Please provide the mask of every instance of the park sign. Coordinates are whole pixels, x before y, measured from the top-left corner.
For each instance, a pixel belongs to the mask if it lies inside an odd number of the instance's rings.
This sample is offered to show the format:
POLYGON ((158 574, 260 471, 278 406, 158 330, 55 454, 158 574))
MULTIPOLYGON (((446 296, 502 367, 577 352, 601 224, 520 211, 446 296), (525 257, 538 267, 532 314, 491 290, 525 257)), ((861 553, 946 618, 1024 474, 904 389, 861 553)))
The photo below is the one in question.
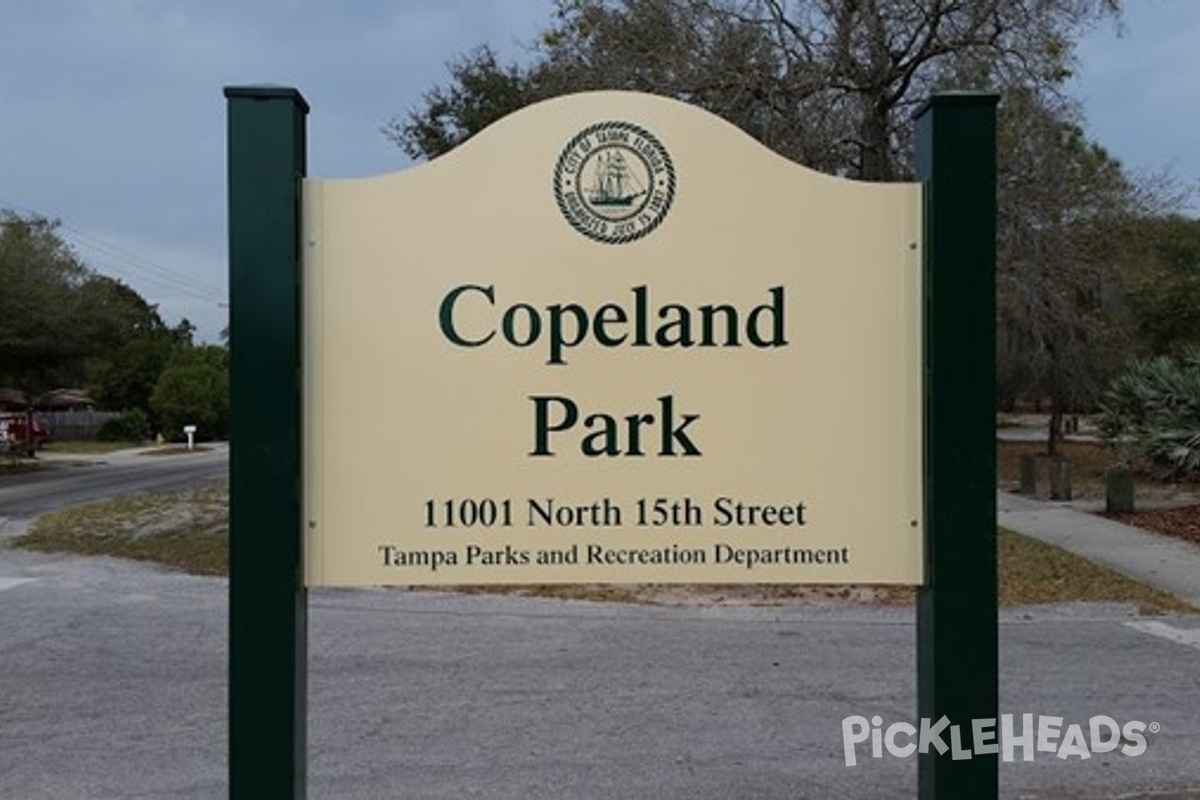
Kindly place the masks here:
MULTIPOLYGON (((295 88, 227 87, 228 127, 231 395, 229 610, 229 797, 235 800, 306 797, 308 585, 568 581, 887 581, 916 583, 916 717, 959 725, 998 717, 995 383, 996 95, 953 92, 932 95, 914 115, 914 167, 921 186, 863 186, 811 173, 772 155, 699 110, 658 99, 620 94, 585 95, 542 104, 502 121, 450 155, 398 176, 346 182, 307 182, 307 103, 295 88)), ((932 749, 917 759, 920 800, 998 797, 998 756, 963 759, 932 749)))
POLYGON ((680 102, 633 93, 603 92, 570 96, 534 105, 499 121, 444 157, 397 174, 354 180, 304 180, 302 194, 305 577, 308 586, 564 583, 922 583, 922 196, 920 184, 868 184, 822 175, 779 157, 718 117, 680 102))

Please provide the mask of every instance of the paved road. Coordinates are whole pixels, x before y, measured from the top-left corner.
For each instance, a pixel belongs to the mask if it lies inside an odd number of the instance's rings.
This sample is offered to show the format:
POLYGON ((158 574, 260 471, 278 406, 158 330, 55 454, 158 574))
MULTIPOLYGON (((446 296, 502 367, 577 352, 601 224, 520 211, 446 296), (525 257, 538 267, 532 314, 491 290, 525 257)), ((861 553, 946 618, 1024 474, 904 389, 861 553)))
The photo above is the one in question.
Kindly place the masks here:
MULTIPOLYGON (((856 767, 845 766, 840 720, 853 714, 911 721, 915 704, 913 610, 862 607, 681 609, 602 605, 394 590, 324 591, 310 595, 310 797, 336 799, 437 798, 770 800, 887 799, 916 796, 913 759, 871 759, 863 748, 856 767)), ((0 797, 28 799, 215 798, 225 796, 227 584, 131 563, 0 550, 0 797)), ((1161 725, 1143 755, 1061 760, 1048 753, 1001 766, 1003 798, 1127 797, 1152 789, 1195 790, 1200 798, 1200 648, 1147 631, 1125 608, 1081 605, 1005 612, 1001 624, 1001 711, 1066 717, 1069 725, 1097 714, 1161 725)), ((1152 621, 1197 636, 1200 619, 1167 617, 1152 621)))
MULTIPOLYGON (((394 798, 623 798, 883 800, 915 796, 915 761, 858 751, 859 765, 846 767, 840 725, 850 715, 914 721, 914 610, 856 607, 669 609, 391 590, 326 591, 310 594, 310 797, 343 800, 394 798)), ((9 550, 0 542, 0 799, 217 798, 225 795, 227 583, 126 562, 9 550)), ((1001 621, 1001 712, 1065 717, 1065 726, 1100 714, 1159 725, 1142 755, 1096 754, 1086 760, 1037 753, 1034 761, 1001 764, 1001 797, 1033 800, 1104 798, 1200 799, 1200 617, 1136 618, 1126 608, 1090 605, 1005 611, 1001 621)), ((75 468, 54 478, 78 500, 107 495, 114 487, 93 476, 116 470, 123 488, 185 485, 225 469, 224 454, 183 457, 171 476, 154 473, 170 462, 121 457, 104 467, 75 468)), ((0 514, 27 515, 45 509, 44 481, 28 477, 0 483, 0 514)))
POLYGON ((208 451, 168 456, 148 456, 139 451, 127 451, 99 457, 47 457, 48 469, 19 475, 0 476, 0 518, 28 519, 63 506, 106 498, 122 493, 138 491, 162 491, 190 487, 228 473, 228 448, 223 443, 208 451))

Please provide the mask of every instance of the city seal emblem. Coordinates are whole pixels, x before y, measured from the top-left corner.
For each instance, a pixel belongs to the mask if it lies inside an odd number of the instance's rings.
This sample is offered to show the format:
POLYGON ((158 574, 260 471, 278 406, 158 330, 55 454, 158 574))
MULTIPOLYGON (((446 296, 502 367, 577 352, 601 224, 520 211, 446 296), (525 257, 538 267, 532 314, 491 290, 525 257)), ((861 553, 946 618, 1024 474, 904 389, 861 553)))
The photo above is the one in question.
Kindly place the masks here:
POLYGON ((569 141, 560 155, 554 173, 554 192, 557 203, 567 222, 577 231, 595 241, 610 244, 623 244, 635 241, 649 234, 661 224, 670 209, 676 186, 675 170, 669 153, 655 136, 643 128, 627 122, 607 121, 588 126, 569 141))

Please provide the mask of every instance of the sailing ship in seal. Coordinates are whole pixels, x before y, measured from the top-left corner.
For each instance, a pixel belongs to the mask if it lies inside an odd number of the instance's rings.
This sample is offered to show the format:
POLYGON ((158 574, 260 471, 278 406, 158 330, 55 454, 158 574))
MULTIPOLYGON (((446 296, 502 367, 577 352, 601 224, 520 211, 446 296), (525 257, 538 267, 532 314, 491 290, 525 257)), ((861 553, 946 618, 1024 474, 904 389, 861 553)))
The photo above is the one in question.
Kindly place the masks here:
POLYGON ((631 207, 637 198, 644 196, 647 192, 630 170, 624 154, 619 148, 613 148, 606 152, 601 152, 596 157, 597 161, 593 184, 587 196, 588 203, 595 207, 631 207))
POLYGON ((570 139, 559 155, 554 172, 554 198, 566 221, 579 233, 595 241, 607 244, 625 244, 638 240, 657 228, 666 215, 675 192, 675 170, 671 157, 662 144, 652 133, 633 123, 609 119, 589 125, 570 139))

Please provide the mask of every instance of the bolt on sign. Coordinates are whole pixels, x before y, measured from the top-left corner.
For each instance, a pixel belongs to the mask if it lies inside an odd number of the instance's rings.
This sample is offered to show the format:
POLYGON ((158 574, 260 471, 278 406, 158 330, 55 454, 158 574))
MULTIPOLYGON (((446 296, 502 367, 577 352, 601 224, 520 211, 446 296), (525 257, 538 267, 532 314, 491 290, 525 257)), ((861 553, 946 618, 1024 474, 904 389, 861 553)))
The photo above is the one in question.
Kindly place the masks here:
POLYGON ((396 174, 356 180, 306 180, 303 186, 306 582, 311 586, 609 582, 726 583, 922 583, 921 268, 921 191, 918 184, 865 184, 823 175, 778 157, 720 118, 682 103, 646 95, 606 92, 570 96, 532 106, 501 120, 445 157, 396 174))

